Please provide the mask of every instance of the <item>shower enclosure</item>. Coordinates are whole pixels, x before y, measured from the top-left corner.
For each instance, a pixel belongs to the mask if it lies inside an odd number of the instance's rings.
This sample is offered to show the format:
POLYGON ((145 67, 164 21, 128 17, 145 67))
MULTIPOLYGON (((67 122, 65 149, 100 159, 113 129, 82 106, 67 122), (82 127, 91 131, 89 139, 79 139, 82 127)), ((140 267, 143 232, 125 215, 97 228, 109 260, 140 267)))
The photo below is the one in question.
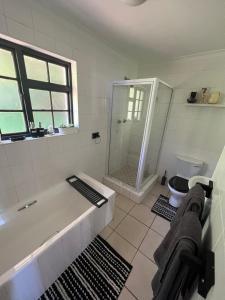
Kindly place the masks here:
POLYGON ((118 81, 113 83, 113 95, 111 105, 110 141, 109 148, 108 171, 108 178, 112 179, 120 185, 131 187, 138 193, 147 183, 157 178, 156 174, 162 141, 172 94, 172 88, 167 84, 156 78, 144 79, 118 81))

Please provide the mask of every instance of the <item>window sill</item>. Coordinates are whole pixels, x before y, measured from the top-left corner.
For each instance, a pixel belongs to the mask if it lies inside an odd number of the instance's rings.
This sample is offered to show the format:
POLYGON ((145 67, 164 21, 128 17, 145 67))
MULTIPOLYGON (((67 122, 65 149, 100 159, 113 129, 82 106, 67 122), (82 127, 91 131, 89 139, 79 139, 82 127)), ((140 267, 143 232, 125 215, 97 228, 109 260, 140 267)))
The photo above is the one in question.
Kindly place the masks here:
POLYGON ((39 140, 55 138, 55 137, 68 135, 77 134, 79 132, 79 128, 75 127, 73 129, 75 130, 68 132, 66 132, 56 133, 52 135, 48 134, 43 137, 34 138, 30 137, 26 137, 24 140, 14 141, 9 140, 11 139, 6 140, 2 140, 0 143, 0 145, 5 145, 12 144, 20 142, 34 141, 39 140))

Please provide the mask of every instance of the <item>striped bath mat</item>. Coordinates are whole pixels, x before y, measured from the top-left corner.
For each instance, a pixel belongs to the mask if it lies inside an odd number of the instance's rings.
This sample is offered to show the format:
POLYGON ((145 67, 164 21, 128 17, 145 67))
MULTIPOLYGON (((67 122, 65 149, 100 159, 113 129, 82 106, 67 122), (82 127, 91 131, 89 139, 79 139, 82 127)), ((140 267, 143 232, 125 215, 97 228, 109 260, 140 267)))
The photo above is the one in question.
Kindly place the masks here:
POLYGON ((45 292, 40 298, 41 300, 60 299, 101 299, 117 299, 133 267, 125 260, 103 239, 98 235, 92 242, 76 259, 45 292))
POLYGON ((151 210, 153 212, 157 214, 162 217, 171 222, 174 217, 175 217, 177 210, 178 209, 169 204, 169 198, 160 194, 160 195, 153 206, 151 210))

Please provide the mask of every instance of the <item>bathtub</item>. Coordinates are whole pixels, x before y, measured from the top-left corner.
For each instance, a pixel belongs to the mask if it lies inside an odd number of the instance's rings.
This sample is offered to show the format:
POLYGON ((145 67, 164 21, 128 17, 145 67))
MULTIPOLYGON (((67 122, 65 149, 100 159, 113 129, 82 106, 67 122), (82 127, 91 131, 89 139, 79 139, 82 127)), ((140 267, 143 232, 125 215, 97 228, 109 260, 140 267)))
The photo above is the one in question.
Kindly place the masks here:
POLYGON ((0 216, 0 299, 9 300, 28 300, 37 299, 57 278, 61 274, 104 227, 112 220, 115 198, 115 192, 85 174, 78 174, 78 176, 107 198, 109 201, 100 208, 95 207, 85 198, 70 186, 67 182, 63 182, 37 195, 25 203, 18 204, 0 216), (18 211, 24 204, 35 203, 28 208, 18 211))

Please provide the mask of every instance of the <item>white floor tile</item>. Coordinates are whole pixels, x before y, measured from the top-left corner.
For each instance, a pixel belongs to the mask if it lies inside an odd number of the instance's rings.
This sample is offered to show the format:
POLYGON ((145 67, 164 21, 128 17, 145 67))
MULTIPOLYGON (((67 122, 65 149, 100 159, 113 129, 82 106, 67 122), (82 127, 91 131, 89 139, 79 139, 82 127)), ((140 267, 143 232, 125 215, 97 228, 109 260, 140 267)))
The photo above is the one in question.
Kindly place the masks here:
POLYGON ((163 186, 158 183, 157 183, 150 192, 153 196, 154 195, 158 197, 161 194, 165 196, 167 196, 169 192, 169 190, 167 186, 168 185, 163 186))
POLYGON ((126 283, 127 288, 140 300, 148 300, 152 299, 153 294, 152 293, 151 282, 154 275, 157 270, 157 268, 155 264, 154 264, 147 258, 139 252, 138 251, 132 263, 133 267, 132 271, 126 283))
POLYGON ((116 199, 116 206, 125 211, 125 212, 129 212, 133 207, 135 204, 135 202, 131 200, 124 196, 120 195, 118 195, 116 199))
POLYGON ((153 255, 155 251, 158 247, 162 241, 163 240, 162 236, 155 232, 150 229, 149 230, 146 236, 139 249, 142 253, 153 261, 154 261, 153 255))
POLYGON ((163 236, 165 236, 169 230, 170 229, 170 225, 169 221, 166 220, 161 217, 157 216, 156 217, 152 225, 151 224, 151 229, 152 229, 157 232, 163 236))
POLYGON ((147 206, 151 209, 155 203, 158 197, 154 195, 150 194, 148 194, 142 202, 142 204, 146 205, 147 206))
POLYGON ((126 287, 124 287, 118 299, 119 300, 136 300, 136 299, 129 291, 126 287))
POLYGON ((101 237, 105 239, 107 239, 109 236, 113 231, 113 229, 108 226, 106 226, 102 231, 100 234, 101 237))
POLYGON ((128 215, 127 215, 119 225, 116 229, 117 232, 134 246, 137 248, 139 247, 145 236, 148 230, 148 227, 138 221, 134 218, 128 215))
POLYGON ((109 237, 107 240, 112 247, 125 259, 129 262, 131 262, 133 259, 137 251, 135 247, 134 247, 119 235, 115 232, 113 232, 109 237))
POLYGON ((126 215, 126 213, 124 211, 117 207, 115 207, 113 219, 112 222, 108 225, 112 228, 115 229, 126 215))
POLYGON ((140 205, 135 205, 129 213, 130 215, 134 217, 138 220, 146 225, 146 226, 150 227, 154 220, 155 216, 155 214, 151 212, 151 211, 149 207, 145 205, 139 204, 140 205))

